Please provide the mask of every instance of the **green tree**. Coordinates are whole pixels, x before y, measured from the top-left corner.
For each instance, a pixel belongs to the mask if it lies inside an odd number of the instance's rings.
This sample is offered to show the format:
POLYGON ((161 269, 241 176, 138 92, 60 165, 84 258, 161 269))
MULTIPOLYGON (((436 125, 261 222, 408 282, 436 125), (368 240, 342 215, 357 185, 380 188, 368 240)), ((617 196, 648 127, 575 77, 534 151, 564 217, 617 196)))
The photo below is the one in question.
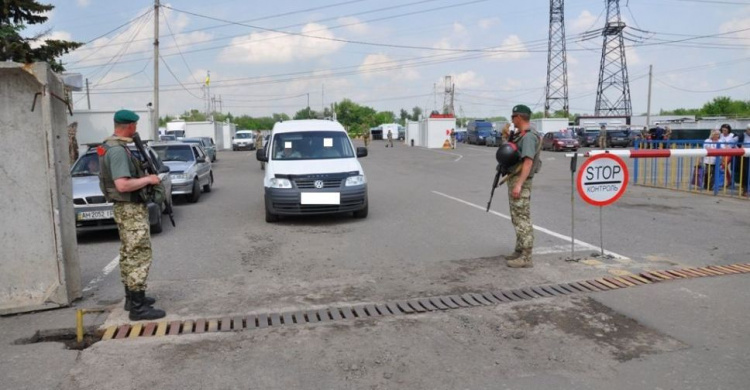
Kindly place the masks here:
POLYGON ((402 108, 400 111, 400 120, 402 125, 406 125, 406 121, 411 119, 410 116, 410 115, 406 110, 402 108))
POLYGON ((304 119, 314 119, 318 117, 318 113, 317 113, 309 107, 307 107, 298 111, 297 111, 293 117, 293 119, 297 120, 304 119))
POLYGON ((421 108, 417 106, 416 106, 412 108, 412 113, 411 120, 416 121, 418 121, 423 112, 421 108))
POLYGON ((41 39, 49 33, 49 30, 32 37, 23 37, 20 32, 25 29, 27 25, 41 24, 47 21, 48 17, 42 14, 56 8, 52 5, 39 3, 33 0, 1 0, 0 5, 0 61, 12 61, 21 63, 48 62, 52 70, 56 72, 63 72, 64 68, 57 58, 79 47, 84 43, 60 40, 45 39, 43 44, 35 48, 31 48, 31 43, 41 39))
POLYGON ((191 122, 202 121, 206 121, 207 119, 206 115, 197 109, 192 109, 188 111, 185 111, 180 117, 182 120, 191 122))

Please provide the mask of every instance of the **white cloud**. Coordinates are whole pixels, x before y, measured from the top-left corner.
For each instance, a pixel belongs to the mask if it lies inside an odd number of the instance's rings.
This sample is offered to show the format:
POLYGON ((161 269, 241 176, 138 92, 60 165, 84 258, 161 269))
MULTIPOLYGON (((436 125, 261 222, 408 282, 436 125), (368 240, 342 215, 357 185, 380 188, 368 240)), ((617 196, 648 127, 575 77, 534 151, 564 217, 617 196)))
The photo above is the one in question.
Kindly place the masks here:
POLYGON ((302 27, 301 34, 318 37, 327 38, 323 39, 311 38, 298 35, 292 35, 274 32, 253 33, 246 36, 232 39, 230 48, 223 49, 221 57, 224 62, 236 62, 258 64, 285 63, 327 56, 336 52, 344 46, 344 42, 329 40, 334 37, 333 33, 323 25, 310 23, 302 27))
MULTIPOLYGON (((486 84, 484 78, 478 76, 476 72, 472 71, 467 71, 461 73, 455 74, 451 74, 453 83, 457 89, 464 88, 476 88, 484 86, 486 84)), ((444 79, 442 78, 436 83, 439 85, 444 85, 444 79)))
POLYGON ((363 22, 359 18, 348 16, 350 17, 342 17, 338 19, 338 23, 342 26, 346 26, 346 30, 350 32, 355 34, 362 35, 366 34, 370 32, 370 28, 368 24, 363 22))
POLYGON ((393 80, 415 80, 419 78, 421 74, 412 68, 404 68, 401 66, 409 64, 403 64, 394 63, 392 58, 384 54, 371 54, 366 56, 362 63, 358 69, 362 74, 363 78, 367 79, 375 77, 387 77, 393 80), (386 71, 375 71, 384 68, 390 69, 386 71), (390 68, 395 66, 395 68, 390 68))
POLYGON ((591 27, 596 22, 597 17, 587 10, 583 10, 577 18, 573 20, 570 26, 570 31, 575 33, 579 33, 584 31, 590 28, 596 28, 596 26, 591 27))
POLYGON ((91 4, 91 0, 77 0, 77 5, 80 7, 86 7, 91 4))
POLYGON ((30 46, 33 48, 37 48, 43 45, 45 40, 64 40, 71 41, 72 37, 70 33, 63 31, 54 31, 42 37, 35 41, 30 42, 30 46))
POLYGON ((728 36, 741 38, 746 40, 750 38, 750 15, 750 7, 748 7, 739 13, 744 17, 735 18, 728 21, 720 25, 719 30, 722 33, 726 33, 731 31, 742 30, 746 30, 741 32, 740 32, 729 35, 728 36))
POLYGON ((522 59, 527 57, 530 55, 523 41, 516 35, 511 35, 504 39, 501 45, 495 49, 499 52, 489 57, 490 59, 503 60, 512 61, 522 59))
POLYGON ((465 34, 467 30, 466 30, 465 26, 460 23, 456 22, 454 22, 453 25, 453 30, 455 34, 459 34, 461 35, 465 34))
POLYGON ((499 18, 495 17, 491 18, 480 19, 478 23, 479 27, 483 30, 486 30, 491 28, 499 24, 500 20, 499 18))

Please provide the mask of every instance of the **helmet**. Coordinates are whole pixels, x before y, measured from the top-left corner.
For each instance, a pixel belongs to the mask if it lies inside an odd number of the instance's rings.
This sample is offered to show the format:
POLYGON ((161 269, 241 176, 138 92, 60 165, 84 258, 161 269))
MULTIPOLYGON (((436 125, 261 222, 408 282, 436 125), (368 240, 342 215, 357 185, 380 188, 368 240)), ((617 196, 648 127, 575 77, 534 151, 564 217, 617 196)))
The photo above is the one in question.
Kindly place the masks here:
POLYGON ((520 155, 516 144, 511 142, 506 142, 499 147, 496 153, 496 159, 499 165, 506 168, 509 168, 516 164, 520 159, 520 155))

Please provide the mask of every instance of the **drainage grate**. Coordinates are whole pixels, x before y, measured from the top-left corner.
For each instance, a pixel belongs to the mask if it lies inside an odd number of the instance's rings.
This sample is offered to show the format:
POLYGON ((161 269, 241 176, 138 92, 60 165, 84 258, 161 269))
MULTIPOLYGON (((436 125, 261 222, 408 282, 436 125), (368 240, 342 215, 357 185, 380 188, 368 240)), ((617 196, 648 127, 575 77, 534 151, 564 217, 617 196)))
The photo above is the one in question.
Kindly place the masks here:
POLYGON ((681 279, 750 273, 750 263, 716 266, 698 267, 657 271, 648 271, 637 274, 628 274, 620 276, 608 276, 596 279, 567 283, 537 286, 517 289, 444 296, 411 299, 382 303, 369 303, 309 310, 250 314, 246 316, 240 316, 178 321, 168 321, 115 325, 105 329, 102 340, 168 336, 237 331, 315 323, 326 323, 336 321, 440 311, 479 306, 486 306, 542 298, 550 298, 564 295, 607 291, 681 279))

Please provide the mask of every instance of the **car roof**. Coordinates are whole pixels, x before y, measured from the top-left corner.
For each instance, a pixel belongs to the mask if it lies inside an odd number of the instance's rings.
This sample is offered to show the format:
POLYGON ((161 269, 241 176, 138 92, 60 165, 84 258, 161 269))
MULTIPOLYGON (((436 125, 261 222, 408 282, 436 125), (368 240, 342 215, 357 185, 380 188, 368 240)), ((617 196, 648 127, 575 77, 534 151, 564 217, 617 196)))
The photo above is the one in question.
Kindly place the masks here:
POLYGON ((274 125, 273 132, 274 134, 281 133, 295 132, 316 131, 337 131, 346 132, 343 126, 338 121, 324 120, 290 120, 292 121, 278 122, 274 125))
POLYGON ((151 144, 150 146, 154 147, 159 146, 186 146, 191 147, 191 144, 178 141, 169 141, 165 142, 160 142, 151 144))

